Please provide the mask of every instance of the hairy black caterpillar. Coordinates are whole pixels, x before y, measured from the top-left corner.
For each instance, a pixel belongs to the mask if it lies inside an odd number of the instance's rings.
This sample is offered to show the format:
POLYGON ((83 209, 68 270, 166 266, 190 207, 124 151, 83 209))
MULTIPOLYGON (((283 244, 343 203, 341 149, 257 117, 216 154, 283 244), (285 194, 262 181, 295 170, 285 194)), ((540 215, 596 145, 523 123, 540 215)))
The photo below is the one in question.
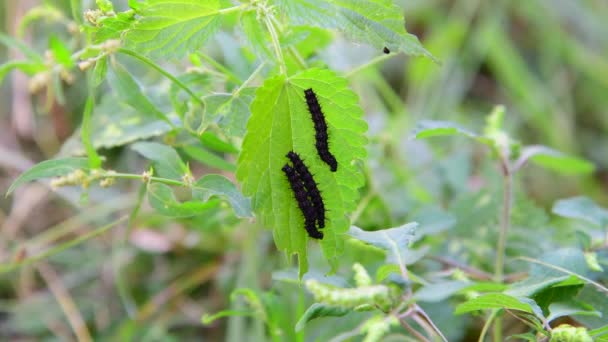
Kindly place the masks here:
POLYGON ((315 212, 317 221, 319 228, 325 228, 325 206, 317 185, 313 177, 308 168, 297 153, 290 151, 287 156, 293 164, 293 167, 299 176, 313 205, 315 212))
POLYGON ((383 51, 385 54, 389 54, 390 52, 391 51, 387 48, 389 47, 384 47, 383 51))
POLYGON ((337 161, 329 150, 328 143, 328 139, 327 126, 324 115, 313 90, 310 88, 305 90, 305 96, 308 108, 315 128, 316 148, 320 158, 327 164, 330 166, 330 170, 334 173, 337 169, 337 161))
POLYGON ((304 227, 311 238, 319 239, 323 239, 323 233, 316 228, 316 216, 315 211, 302 182, 295 169, 287 164, 285 164, 282 169, 286 176, 289 182, 297 203, 304 217, 304 227))

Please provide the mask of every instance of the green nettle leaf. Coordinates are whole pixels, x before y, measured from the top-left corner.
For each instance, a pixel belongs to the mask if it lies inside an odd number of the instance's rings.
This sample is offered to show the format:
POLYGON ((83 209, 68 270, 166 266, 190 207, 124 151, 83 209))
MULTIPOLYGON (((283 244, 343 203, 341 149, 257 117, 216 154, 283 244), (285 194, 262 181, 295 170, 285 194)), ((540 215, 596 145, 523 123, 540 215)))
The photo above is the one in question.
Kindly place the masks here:
POLYGON ((552 208, 552 212, 556 214, 564 217, 583 220, 599 226, 603 226, 608 225, 608 209, 605 209, 597 205, 594 201, 586 197, 580 196, 557 201, 552 208))
POLYGON ((8 196, 18 187, 28 182, 40 179, 55 177, 66 175, 78 169, 88 169, 89 166, 87 158, 65 158, 61 159, 47 160, 35 165, 20 175, 10 186, 6 194, 8 196))
POLYGON ((159 57, 181 57, 200 48, 204 43, 220 27, 220 5, 219 0, 149 0, 138 13, 141 17, 131 30, 127 32, 125 39, 126 44, 138 52, 159 57))
POLYGON ((332 266, 336 267, 337 259, 344 249, 344 236, 349 227, 348 213, 355 209, 359 194, 357 190, 364 184, 364 177, 356 162, 366 157, 366 122, 362 120, 362 110, 359 106, 357 97, 348 87, 348 81, 328 70, 310 69, 289 78, 278 76, 268 80, 258 90, 251 107, 252 115, 249 121, 237 167, 237 179, 241 182, 244 195, 252 197, 252 206, 264 225, 273 228, 277 247, 289 254, 299 254, 301 276, 307 269, 306 245, 307 237, 303 218, 282 168, 288 161, 286 154, 290 151, 298 152, 313 175, 323 197, 326 210, 326 225, 323 231, 324 237, 320 242, 324 254, 332 266), (321 161, 316 151, 314 126, 304 98, 304 89, 313 88, 322 107, 328 127, 329 147, 338 162, 337 172, 331 172, 327 164, 321 161))
POLYGON ((455 310, 455 314, 461 314, 473 311, 480 310, 495 309, 502 308, 506 309, 524 311, 524 312, 533 313, 533 311, 529 303, 525 303, 530 300, 528 298, 524 301, 516 297, 501 293, 487 293, 489 294, 484 294, 472 299, 457 306, 455 310))
POLYGON ((297 25, 306 25, 337 29, 343 32, 353 41, 371 44, 380 51, 383 47, 387 47, 392 51, 401 51, 407 54, 434 58, 420 43, 416 37, 406 32, 401 8, 395 5, 392 0, 275 0, 282 11, 288 15, 291 21, 297 25))
POLYGON ((162 215, 172 217, 189 217, 203 214, 207 210, 218 206, 220 202, 216 200, 204 201, 197 200, 180 202, 176 199, 172 189, 167 185, 159 183, 154 183, 149 185, 148 190, 148 200, 150 204, 156 211, 162 215))
POLYGON ((324 317, 339 317, 343 316, 352 311, 351 309, 319 303, 314 303, 305 312, 297 323, 295 329, 297 331, 301 331, 306 325, 310 321, 317 318, 324 317))
POLYGON ((244 218, 253 216, 251 209, 250 201, 241 194, 233 183, 225 177, 217 174, 210 174, 203 177, 196 182, 193 187, 193 198, 204 201, 206 201, 212 196, 218 196, 226 199, 230 203, 238 217, 244 218))
POLYGON ((175 150, 169 146, 153 142, 139 142, 132 145, 132 149, 134 150, 144 157, 153 161, 155 171, 160 177, 181 180, 184 175, 189 173, 188 167, 186 165, 175 150))

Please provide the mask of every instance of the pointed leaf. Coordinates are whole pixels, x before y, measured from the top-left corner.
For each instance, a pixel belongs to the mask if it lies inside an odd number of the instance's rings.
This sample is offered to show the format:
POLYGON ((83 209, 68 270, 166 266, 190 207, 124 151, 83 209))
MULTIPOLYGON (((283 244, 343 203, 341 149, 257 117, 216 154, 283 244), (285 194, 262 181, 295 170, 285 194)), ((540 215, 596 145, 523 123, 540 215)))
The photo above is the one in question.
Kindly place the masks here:
POLYGON ((166 145, 153 142, 139 142, 134 144, 133 144, 131 148, 147 159, 152 160, 154 163, 155 172, 161 177, 181 180, 183 176, 189 172, 187 167, 174 149, 166 145))
POLYGON ((356 163, 366 156, 365 145, 367 141, 363 135, 367 129, 367 124, 361 119, 362 111, 358 104, 357 97, 348 87, 348 81, 327 70, 309 69, 288 79, 280 76, 267 80, 257 92, 251 107, 252 111, 237 168, 237 178, 242 184, 243 193, 247 196, 252 196, 252 206, 263 224, 274 229, 274 236, 277 247, 289 254, 298 253, 302 273, 306 271, 306 243, 307 237, 302 216, 288 182, 281 169, 288 161, 286 154, 290 151, 297 152, 311 171, 322 195, 326 210, 326 225, 323 231, 325 236, 320 242, 325 256, 334 267, 344 247, 343 236, 350 226, 346 215, 354 209, 359 195, 357 189, 363 185, 364 178, 356 163), (314 126, 304 98, 304 90, 311 88, 315 91, 322 108, 328 128, 330 152, 338 159, 338 172, 331 172, 328 165, 321 161, 316 151, 314 126))
POLYGON ((522 155, 527 154, 529 159, 540 166, 558 172, 566 174, 587 174, 593 172, 595 168, 594 164, 586 160, 572 156, 567 155, 563 153, 544 146, 530 146, 522 150, 522 155))
POLYGON ((497 309, 502 308, 506 309, 522 311, 530 313, 534 313, 529 304, 523 302, 518 298, 502 293, 487 293, 489 294, 484 294, 470 300, 457 306, 454 313, 457 314, 461 314, 478 310, 497 309))
POLYGON ((233 208, 237 216, 242 218, 253 217, 253 215, 249 199, 245 198, 232 182, 223 176, 215 174, 209 174, 198 180, 193 187, 193 198, 206 201, 212 196, 218 196, 227 200, 233 208))
POLYGON ((59 159, 47 160, 35 165, 20 175, 10 186, 6 194, 8 196, 18 187, 25 183, 40 179, 55 177, 66 175, 78 169, 88 169, 88 158, 65 158, 63 159, 59 159))
POLYGON ((189 217, 203 214, 208 209, 218 207, 219 201, 214 200, 208 201, 187 201, 181 202, 177 201, 171 187, 160 183, 154 183, 149 185, 148 194, 148 200, 151 206, 155 209, 162 215, 172 217, 189 217))
POLYGON ((309 307, 299 320, 296 325, 295 330, 300 331, 305 327, 308 322, 314 319, 322 317, 339 317, 343 316, 352 311, 352 310, 346 308, 319 303, 314 303, 309 307))
POLYGON ((418 224, 414 222, 411 222, 399 227, 392 228, 374 231, 365 231, 355 226, 352 226, 349 231, 349 235, 366 243, 387 251, 387 260, 403 266, 407 264, 407 257, 406 253, 410 243, 414 240, 415 234, 414 234, 418 224))

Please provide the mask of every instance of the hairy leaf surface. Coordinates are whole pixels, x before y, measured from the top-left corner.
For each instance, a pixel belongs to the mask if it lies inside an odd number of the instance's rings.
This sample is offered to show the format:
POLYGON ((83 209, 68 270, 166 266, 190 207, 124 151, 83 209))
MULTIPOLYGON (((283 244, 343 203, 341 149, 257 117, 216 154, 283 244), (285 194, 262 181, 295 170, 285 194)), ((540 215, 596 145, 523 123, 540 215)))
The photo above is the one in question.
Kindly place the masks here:
POLYGON ((199 48, 218 28, 220 23, 219 6, 219 0, 149 0, 141 11, 141 17, 131 30, 127 34, 125 39, 127 44, 137 51, 158 57, 180 57, 199 48))
POLYGON ((328 70, 310 69, 289 78, 280 76, 267 80, 258 91, 252 105, 252 111, 237 168, 237 178, 242 184, 244 194, 252 197, 252 206, 264 225, 273 228, 274 238, 278 248, 289 254, 299 254, 301 276, 307 270, 306 247, 307 236, 304 226, 304 221, 287 180, 281 169, 288 161, 286 153, 293 150, 299 154, 314 176, 324 200, 326 211, 326 227, 322 230, 325 236, 320 242, 325 256, 334 267, 344 247, 344 238, 349 226, 348 213, 354 209, 359 195, 357 190, 364 184, 364 178, 355 162, 366 156, 365 145, 367 141, 364 135, 368 125, 361 119, 362 111, 358 104, 358 98, 348 87, 347 81, 328 70), (316 150, 313 123, 304 98, 304 89, 313 88, 324 112, 328 128, 330 150, 338 160, 338 172, 331 172, 328 166, 320 160, 316 150))

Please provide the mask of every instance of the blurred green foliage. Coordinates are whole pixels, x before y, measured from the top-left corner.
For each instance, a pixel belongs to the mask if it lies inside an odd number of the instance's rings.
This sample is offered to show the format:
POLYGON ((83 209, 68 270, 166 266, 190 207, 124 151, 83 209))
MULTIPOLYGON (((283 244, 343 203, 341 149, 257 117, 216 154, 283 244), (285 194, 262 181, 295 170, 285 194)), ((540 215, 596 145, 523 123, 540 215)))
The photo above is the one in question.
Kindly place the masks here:
MULTIPOLYGON (((302 281, 318 280, 337 294, 366 290, 366 286, 389 286, 411 291, 416 306, 426 313, 450 342, 477 339, 487 322, 498 316, 504 337, 517 334, 532 340, 563 323, 585 326, 596 339, 606 336, 608 260, 605 214, 608 203, 608 3, 600 0, 563 0, 493 1, 469 0, 395 1, 399 8, 393 13, 353 10, 349 1, 333 1, 342 7, 339 16, 317 0, 306 10, 306 1, 277 1, 277 25, 288 75, 307 67, 327 67, 344 75, 357 95, 369 126, 368 160, 362 167, 366 181, 336 273, 331 275, 318 244, 308 245, 310 270, 302 281), (514 176, 510 228, 506 242, 503 280, 494 277, 504 188, 500 153, 509 150, 509 162, 524 161, 514 176), (379 39, 363 35, 344 13, 359 14, 386 20, 391 53, 383 56, 379 39), (408 34, 393 24, 401 9, 408 29, 436 59, 407 57, 398 50, 423 55, 427 52, 398 40, 394 34, 408 34), (375 285, 360 286, 352 277, 352 264, 362 264, 375 285), (499 104, 505 105, 501 124, 486 123, 487 115, 499 104), (322 28, 347 28, 358 45, 337 31, 322 28), (408 222, 419 223, 410 235, 408 222), (409 268, 405 277, 398 266, 402 264, 409 268), (480 309, 485 313, 456 315, 480 309)), ((122 29, 131 26, 138 1, 111 1, 118 16, 102 15, 105 25, 88 25, 79 9, 96 8, 94 2, 56 1, 8 1, 0 3, 0 66, 16 59, 26 61, 4 75, 0 94, 1 188, 6 190, 24 169, 22 159, 33 162, 86 154, 99 153, 107 170, 85 177, 89 188, 57 188, 55 195, 41 196, 33 184, 0 201, 0 340, 101 340, 174 341, 195 340, 260 341, 323 341, 376 329, 386 332, 385 340, 406 340, 414 335, 403 327, 360 308, 345 315, 339 301, 316 303, 299 280, 293 261, 276 251, 270 231, 250 219, 248 204, 231 182, 255 88, 267 77, 280 71, 269 35, 255 10, 238 17, 238 10, 198 32, 197 41, 165 40, 175 48, 164 52, 173 58, 150 59, 142 53, 160 49, 138 33, 134 49, 117 53, 114 46, 85 49, 88 33, 95 44, 121 37, 122 29), (20 113, 24 93, 32 117, 15 117, 20 113), (202 325, 200 319, 219 312, 223 318, 202 325), (86 101, 96 104, 82 127, 86 101), (30 75, 26 82, 15 81, 18 73, 30 75), (23 258, 46 256, 22 266, 23 258), (31 128, 18 131, 16 120, 31 128), (143 182, 159 176, 148 189, 143 182), (152 176, 146 172, 151 164, 157 172, 152 176), (111 170, 124 170, 117 179, 111 170)), ((436 339, 423 322, 410 322, 414 330, 436 339)), ((225 0, 208 2, 218 8, 233 8, 242 3, 225 0)))

